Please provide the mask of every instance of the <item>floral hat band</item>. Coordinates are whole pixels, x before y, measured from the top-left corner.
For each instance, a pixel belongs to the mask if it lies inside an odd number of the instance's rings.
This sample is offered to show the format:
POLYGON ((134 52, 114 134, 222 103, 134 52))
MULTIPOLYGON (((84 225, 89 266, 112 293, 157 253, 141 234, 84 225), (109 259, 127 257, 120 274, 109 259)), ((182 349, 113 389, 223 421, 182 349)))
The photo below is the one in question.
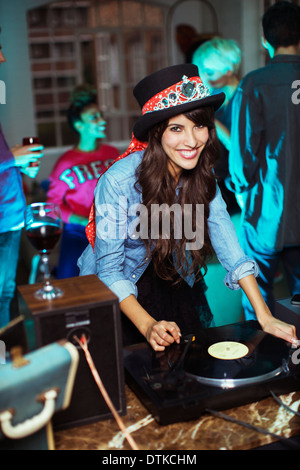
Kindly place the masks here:
POLYGON ((188 78, 186 75, 183 75, 182 80, 160 92, 146 102, 142 109, 142 114, 144 115, 151 112, 163 110, 175 106, 184 104, 210 96, 209 90, 203 83, 199 76, 191 77, 188 78))

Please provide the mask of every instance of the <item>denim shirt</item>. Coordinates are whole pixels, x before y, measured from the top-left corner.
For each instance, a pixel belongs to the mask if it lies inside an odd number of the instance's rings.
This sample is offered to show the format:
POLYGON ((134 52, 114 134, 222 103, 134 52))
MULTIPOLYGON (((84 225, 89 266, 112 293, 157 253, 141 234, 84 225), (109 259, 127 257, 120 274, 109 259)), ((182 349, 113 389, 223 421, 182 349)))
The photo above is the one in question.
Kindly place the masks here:
MULTIPOLYGON (((137 215, 131 209, 142 203, 142 196, 136 185, 136 171, 142 160, 143 152, 138 151, 114 163, 108 171, 102 175, 95 190, 96 222, 96 238, 94 251, 90 244, 85 250, 79 259, 80 275, 96 274, 118 297, 120 302, 133 293, 136 298, 138 294, 136 284, 144 272, 150 262, 144 242, 135 232, 137 215)), ((209 235, 216 254, 220 262, 227 272, 224 281, 228 287, 235 290, 240 288, 238 281, 249 274, 258 275, 258 268, 255 262, 245 255, 239 243, 234 226, 227 211, 218 186, 215 197, 210 204, 210 213, 208 221, 209 235)), ((193 274, 184 278, 188 285, 193 286, 195 280, 193 274)))

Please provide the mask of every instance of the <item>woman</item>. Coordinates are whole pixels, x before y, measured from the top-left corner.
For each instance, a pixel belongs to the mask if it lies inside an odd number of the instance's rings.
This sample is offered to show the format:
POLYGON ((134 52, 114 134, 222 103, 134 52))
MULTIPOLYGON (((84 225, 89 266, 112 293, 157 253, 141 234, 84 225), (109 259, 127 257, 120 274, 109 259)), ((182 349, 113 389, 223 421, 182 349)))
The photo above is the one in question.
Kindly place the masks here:
POLYGON ((109 145, 102 144, 101 140, 106 137, 105 131, 106 123, 101 115, 97 101, 97 95, 94 89, 87 85, 80 85, 73 91, 71 100, 72 102, 68 111, 68 119, 70 126, 79 137, 77 145, 63 154, 57 162, 50 176, 50 186, 47 196, 48 202, 56 203, 60 207, 64 224, 64 229, 61 244, 59 262, 56 275, 58 279, 77 276, 79 272, 77 265, 78 258, 87 246, 87 241, 85 233, 85 226, 87 225, 90 208, 93 201, 93 192, 96 186, 99 176, 119 154, 117 149, 109 145))
POLYGON ((143 111, 143 115, 136 123, 133 130, 134 138, 127 152, 114 163, 101 177, 95 191, 95 202, 87 230, 87 235, 91 243, 79 259, 80 275, 95 274, 119 297, 124 323, 123 327, 124 345, 146 338, 155 351, 161 351, 174 342, 180 342, 180 335, 194 332, 202 326, 208 326, 212 319, 205 297, 202 279, 206 269, 206 261, 213 249, 227 272, 225 282, 232 289, 243 288, 254 306, 258 320, 265 330, 291 341, 295 340, 295 329, 274 319, 261 297, 255 278, 257 271, 255 263, 243 254, 216 182, 213 170, 217 155, 217 139, 214 124, 214 112, 224 101, 224 94, 210 96, 199 77, 197 66, 186 64, 166 68, 143 79, 134 89, 134 93, 143 111), (170 218, 170 224, 164 224, 163 214, 157 212, 157 207, 162 207, 170 218), (198 207, 205 209, 198 216, 198 207), (191 230, 185 230, 185 224, 190 226, 191 230))

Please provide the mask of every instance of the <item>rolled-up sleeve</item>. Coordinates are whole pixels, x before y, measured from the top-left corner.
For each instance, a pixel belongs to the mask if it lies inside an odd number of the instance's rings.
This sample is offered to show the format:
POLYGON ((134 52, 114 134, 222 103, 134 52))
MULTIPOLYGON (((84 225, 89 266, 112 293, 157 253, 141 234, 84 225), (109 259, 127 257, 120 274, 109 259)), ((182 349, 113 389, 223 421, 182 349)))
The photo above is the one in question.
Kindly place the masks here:
POLYGON ((130 295, 134 295, 136 298, 138 294, 137 288, 135 284, 128 280, 120 280, 113 283, 109 286, 108 286, 113 293, 118 297, 119 301, 120 302, 126 298, 130 295))
POLYGON ((245 277, 252 274, 256 277, 259 275, 259 270, 258 266, 255 261, 250 259, 250 258, 246 256, 237 262, 237 266, 227 273, 224 280, 225 285, 233 290, 237 290, 240 288, 239 281, 245 277))
POLYGON ((96 253, 93 252, 91 245, 89 245, 78 260, 78 264, 80 271, 80 276, 88 275, 93 274, 97 275, 118 298, 120 302, 130 295, 133 294, 136 298, 138 293, 137 288, 135 284, 129 280, 125 279, 122 273, 116 276, 114 272, 112 272, 106 276, 102 272, 97 262, 95 262, 96 253), (118 278, 118 280, 114 279, 118 278))
POLYGON ((235 290, 240 289, 239 280, 251 274, 258 276, 259 270, 257 265, 254 260, 246 256, 240 245, 234 225, 226 209, 226 205, 221 195, 219 187, 217 187, 216 196, 210 204, 210 213, 208 223, 209 234, 213 248, 217 257, 221 264, 227 272, 224 280, 224 284, 231 289, 235 290))

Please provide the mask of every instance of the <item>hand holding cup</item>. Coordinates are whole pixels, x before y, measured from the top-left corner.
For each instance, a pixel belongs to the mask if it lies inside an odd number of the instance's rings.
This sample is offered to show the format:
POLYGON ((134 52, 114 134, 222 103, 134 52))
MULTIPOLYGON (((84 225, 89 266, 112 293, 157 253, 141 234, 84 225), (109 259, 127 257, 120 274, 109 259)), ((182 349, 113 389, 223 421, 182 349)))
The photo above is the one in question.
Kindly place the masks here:
POLYGON ((32 166, 39 166, 39 160, 43 155, 44 146, 39 143, 39 139, 37 137, 23 138, 23 144, 14 146, 11 150, 16 162, 16 166, 20 167, 24 169, 32 164, 32 166))

